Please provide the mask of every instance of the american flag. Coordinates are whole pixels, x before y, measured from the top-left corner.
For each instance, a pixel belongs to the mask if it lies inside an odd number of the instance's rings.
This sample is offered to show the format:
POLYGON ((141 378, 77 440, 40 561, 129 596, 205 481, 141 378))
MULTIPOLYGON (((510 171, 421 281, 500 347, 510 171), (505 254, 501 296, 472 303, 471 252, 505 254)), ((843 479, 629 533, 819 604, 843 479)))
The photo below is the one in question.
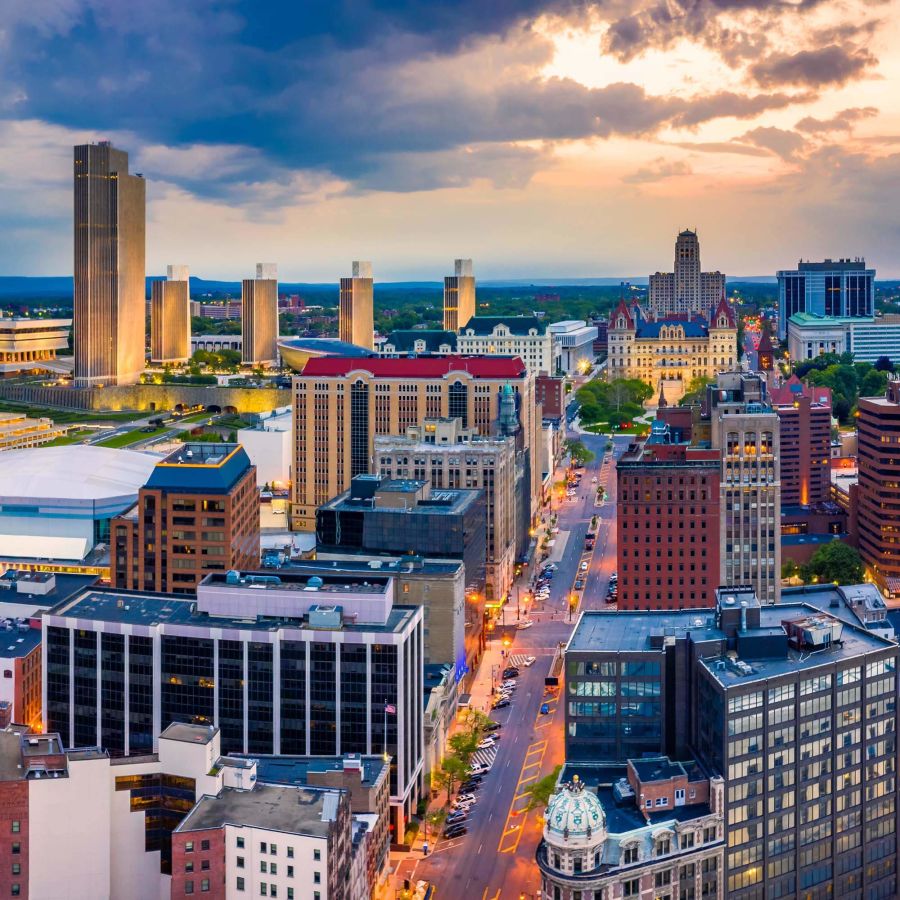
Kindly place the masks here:
POLYGON ((386 703, 384 709, 385 713, 390 714, 396 714, 397 710, 396 705, 386 703))

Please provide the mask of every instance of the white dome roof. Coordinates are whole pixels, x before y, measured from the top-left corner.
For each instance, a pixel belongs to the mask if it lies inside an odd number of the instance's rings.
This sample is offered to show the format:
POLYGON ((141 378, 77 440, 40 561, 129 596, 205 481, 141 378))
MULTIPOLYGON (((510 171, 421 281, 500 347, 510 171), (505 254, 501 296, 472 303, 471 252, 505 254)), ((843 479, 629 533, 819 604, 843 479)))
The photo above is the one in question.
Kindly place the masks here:
POLYGON ((606 821, 601 802, 593 793, 585 789, 584 784, 575 776, 572 782, 562 786, 560 790, 552 796, 545 812, 544 838, 551 844, 566 846, 591 846, 601 844, 606 838, 606 821))
POLYGON ((60 499, 97 501, 128 495, 136 496, 160 458, 131 450, 75 444, 66 446, 31 448, 7 451, 0 455, 0 499, 19 498, 60 501, 60 499))

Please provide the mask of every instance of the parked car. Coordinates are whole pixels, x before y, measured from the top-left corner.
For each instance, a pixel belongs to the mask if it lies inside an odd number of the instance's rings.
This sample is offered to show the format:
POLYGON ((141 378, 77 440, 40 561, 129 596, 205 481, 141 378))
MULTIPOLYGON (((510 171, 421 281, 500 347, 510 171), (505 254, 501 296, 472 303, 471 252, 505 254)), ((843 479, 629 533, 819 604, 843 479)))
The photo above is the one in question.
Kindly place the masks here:
POLYGON ((515 678, 519 676, 519 669, 515 667, 508 667, 504 670, 503 675, 504 679, 515 678))
POLYGON ((444 835, 446 839, 454 839, 463 836, 467 833, 467 829, 465 825, 459 825, 454 828, 445 830, 444 835))
POLYGON ((492 709, 496 710, 505 708, 511 705, 510 700, 505 698, 501 698, 500 700, 495 701, 492 705, 492 709))
POLYGON ((491 766, 485 763, 472 763, 469 768, 469 775, 483 775, 489 772, 491 768, 491 766))
POLYGON ((532 627, 534 623, 530 620, 520 622, 517 626, 517 630, 524 630, 532 627))
POLYGON ((465 821, 469 817, 467 812, 460 811, 451 813, 447 817, 445 824, 448 826, 465 821))
POLYGON ((501 723, 492 721, 487 723, 484 727, 484 731, 490 732, 500 730, 502 727, 501 723))
POLYGON ((489 737, 485 737, 478 745, 478 749, 489 749, 495 745, 496 741, 493 740, 489 737))

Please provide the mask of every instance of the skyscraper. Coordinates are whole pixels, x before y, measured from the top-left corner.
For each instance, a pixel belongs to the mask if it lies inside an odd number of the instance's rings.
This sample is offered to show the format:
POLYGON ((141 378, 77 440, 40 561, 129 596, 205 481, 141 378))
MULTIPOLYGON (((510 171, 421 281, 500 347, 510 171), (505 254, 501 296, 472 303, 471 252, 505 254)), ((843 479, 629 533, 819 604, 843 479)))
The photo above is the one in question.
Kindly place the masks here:
POLYGON ((374 350, 374 329, 372 264, 368 261, 353 261, 352 266, 352 276, 340 278, 339 313, 339 339, 370 350, 374 350))
POLYGON ((275 362, 277 358, 278 318, 278 308, 277 267, 275 263, 258 263, 256 267, 256 279, 243 279, 242 286, 242 363, 251 365, 275 362))
POLYGON ((701 272, 699 241, 697 231, 683 230, 676 236, 674 272, 651 274, 649 284, 649 307, 653 313, 665 315, 674 313, 691 315, 695 313, 708 317, 725 294, 725 275, 720 272, 701 272))
POLYGON ((822 262, 800 261, 796 270, 781 270, 776 273, 779 287, 778 324, 778 336, 781 341, 786 340, 788 321, 793 315, 804 312, 827 317, 856 317, 869 318, 874 315, 874 290, 875 270, 866 268, 865 258, 826 259, 822 262))
POLYGON ((151 361, 161 363, 186 361, 190 356, 189 276, 188 267, 183 265, 169 265, 167 279, 154 281, 151 290, 151 361))
POLYGON ((471 259, 456 259, 454 266, 454 275, 445 277, 444 281, 443 320, 444 329, 456 332, 467 324, 476 313, 475 281, 471 259))
POLYGON ((113 148, 109 142, 74 146, 74 331, 75 383, 79 386, 130 384, 137 382, 145 364, 146 335, 145 320, 145 183, 142 176, 128 174, 128 153, 113 148))
POLYGON ((719 374, 716 383, 708 388, 707 401, 709 411, 711 445, 722 453, 722 473, 720 491, 721 539, 724 543, 721 553, 721 585, 752 585, 761 603, 768 604, 777 603, 780 593, 781 548, 780 537, 780 469, 779 418, 767 397, 765 379, 757 373, 728 372, 719 374))
POLYGON ((889 381, 885 397, 860 398, 858 405, 858 488, 857 498, 858 548, 869 574, 885 595, 892 600, 900 597, 900 553, 897 536, 900 532, 900 461, 897 454, 897 447, 900 440, 900 381, 889 381))

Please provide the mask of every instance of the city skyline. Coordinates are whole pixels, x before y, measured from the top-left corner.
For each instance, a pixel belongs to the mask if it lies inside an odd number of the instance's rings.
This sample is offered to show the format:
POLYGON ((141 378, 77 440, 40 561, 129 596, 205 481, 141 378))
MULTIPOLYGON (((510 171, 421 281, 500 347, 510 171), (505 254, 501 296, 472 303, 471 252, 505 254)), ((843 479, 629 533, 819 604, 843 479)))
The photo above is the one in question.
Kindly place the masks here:
POLYGON ((803 259, 865 254, 884 278, 900 275, 891 253, 898 231, 889 218, 900 155, 895 153, 900 118, 890 99, 900 65, 895 47, 900 17, 859 5, 696 5, 664 11, 638 2, 602 9, 596 4, 549 0, 504 5, 486 14, 466 1, 424 9, 391 4, 324 7, 301 15, 281 4, 201 3, 185 11, 169 0, 155 0, 127 23, 105 12, 104 4, 75 1, 64 6, 12 10, 4 26, 4 100, 0 105, 0 129, 11 163, 0 166, 0 208, 7 211, 0 271, 14 275, 67 274, 71 255, 67 158, 72 145, 107 138, 127 150, 148 184, 148 271, 163 271, 168 260, 184 257, 193 270, 238 278, 249 259, 278 259, 286 280, 331 281, 350 258, 373 259, 382 280, 417 279, 444 271, 447 256, 476 257, 483 279, 644 275, 669 267, 671 234, 684 227, 699 228, 705 256, 727 275, 767 275, 803 259), (841 207, 841 216, 823 215, 828 206, 841 207))

